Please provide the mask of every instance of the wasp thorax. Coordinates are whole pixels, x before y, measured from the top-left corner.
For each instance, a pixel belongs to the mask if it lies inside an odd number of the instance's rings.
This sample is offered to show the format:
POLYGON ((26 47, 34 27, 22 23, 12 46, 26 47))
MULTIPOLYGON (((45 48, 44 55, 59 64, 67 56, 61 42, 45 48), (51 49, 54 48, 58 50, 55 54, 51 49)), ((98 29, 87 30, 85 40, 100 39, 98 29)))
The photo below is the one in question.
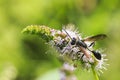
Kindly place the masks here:
POLYGON ((85 48, 87 48, 87 46, 83 41, 79 40, 76 42, 77 47, 78 46, 81 46, 85 48))

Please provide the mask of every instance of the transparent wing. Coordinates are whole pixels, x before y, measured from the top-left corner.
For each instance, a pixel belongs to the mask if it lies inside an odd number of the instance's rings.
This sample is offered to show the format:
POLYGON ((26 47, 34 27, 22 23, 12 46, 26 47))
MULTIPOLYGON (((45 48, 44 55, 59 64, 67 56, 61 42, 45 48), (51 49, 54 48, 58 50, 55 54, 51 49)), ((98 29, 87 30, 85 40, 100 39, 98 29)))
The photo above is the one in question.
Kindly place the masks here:
POLYGON ((88 37, 82 40, 85 41, 92 41, 92 42, 104 39, 107 37, 105 34, 99 34, 97 35, 88 37))

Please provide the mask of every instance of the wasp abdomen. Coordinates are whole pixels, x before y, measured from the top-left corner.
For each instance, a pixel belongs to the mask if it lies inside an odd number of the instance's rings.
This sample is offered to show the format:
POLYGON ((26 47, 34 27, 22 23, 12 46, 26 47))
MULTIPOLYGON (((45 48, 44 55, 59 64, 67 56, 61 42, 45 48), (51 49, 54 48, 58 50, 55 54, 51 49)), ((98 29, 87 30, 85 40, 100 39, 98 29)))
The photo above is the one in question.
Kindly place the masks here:
POLYGON ((93 55, 99 60, 101 60, 101 54, 100 53, 96 51, 92 51, 93 55))

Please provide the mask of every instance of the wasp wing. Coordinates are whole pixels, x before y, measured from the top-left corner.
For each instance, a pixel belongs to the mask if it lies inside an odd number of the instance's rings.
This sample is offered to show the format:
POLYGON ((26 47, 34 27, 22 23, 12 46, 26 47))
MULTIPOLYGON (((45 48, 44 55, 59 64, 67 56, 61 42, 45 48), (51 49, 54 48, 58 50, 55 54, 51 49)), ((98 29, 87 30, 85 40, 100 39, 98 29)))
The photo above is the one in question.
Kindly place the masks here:
POLYGON ((96 41, 101 40, 107 37, 105 34, 99 34, 97 35, 88 37, 82 40, 85 41, 92 41, 92 42, 96 41))

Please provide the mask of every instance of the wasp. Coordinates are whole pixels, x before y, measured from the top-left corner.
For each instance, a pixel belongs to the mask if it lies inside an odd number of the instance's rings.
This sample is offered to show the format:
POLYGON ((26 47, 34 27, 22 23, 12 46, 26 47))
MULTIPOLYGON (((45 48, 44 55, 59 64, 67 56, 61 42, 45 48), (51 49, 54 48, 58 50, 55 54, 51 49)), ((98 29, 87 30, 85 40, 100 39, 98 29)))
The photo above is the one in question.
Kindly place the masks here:
POLYGON ((71 40, 70 44, 73 45, 77 46, 78 47, 79 47, 81 52, 84 53, 81 58, 85 55, 87 58, 90 58, 90 54, 88 54, 87 50, 89 50, 92 54, 93 52, 94 57, 99 60, 101 60, 102 56, 100 55, 102 54, 95 50, 90 50, 89 47, 93 46, 95 43, 95 41, 101 40, 107 37, 105 34, 100 34, 93 36, 88 37, 83 39, 79 39, 79 36, 78 39, 74 37, 72 38, 64 28, 64 30, 71 40), (87 41, 92 43, 89 45, 88 46, 85 42, 87 41))

